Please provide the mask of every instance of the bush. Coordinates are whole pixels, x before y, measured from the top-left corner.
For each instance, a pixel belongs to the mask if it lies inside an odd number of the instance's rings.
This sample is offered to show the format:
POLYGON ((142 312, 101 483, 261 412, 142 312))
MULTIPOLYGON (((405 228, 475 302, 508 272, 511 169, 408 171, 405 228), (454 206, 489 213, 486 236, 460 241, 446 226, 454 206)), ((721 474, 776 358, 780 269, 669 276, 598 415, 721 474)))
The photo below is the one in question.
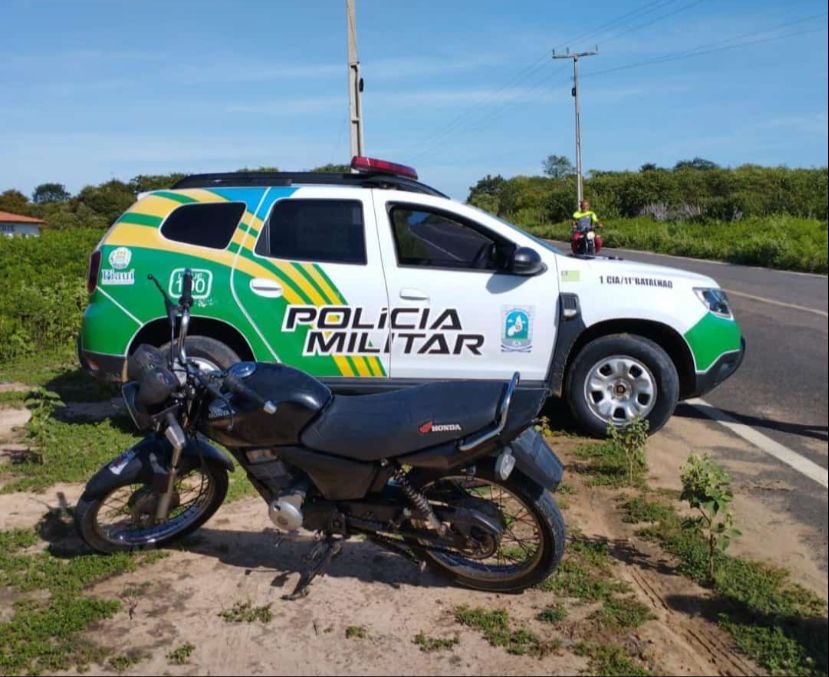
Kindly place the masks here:
POLYGON ((4 272, 4 289, 0 299, 0 362, 70 343, 78 330, 87 298, 84 286, 88 257, 103 233, 90 228, 62 231, 45 230, 39 238, 0 238, 0 267, 4 272))

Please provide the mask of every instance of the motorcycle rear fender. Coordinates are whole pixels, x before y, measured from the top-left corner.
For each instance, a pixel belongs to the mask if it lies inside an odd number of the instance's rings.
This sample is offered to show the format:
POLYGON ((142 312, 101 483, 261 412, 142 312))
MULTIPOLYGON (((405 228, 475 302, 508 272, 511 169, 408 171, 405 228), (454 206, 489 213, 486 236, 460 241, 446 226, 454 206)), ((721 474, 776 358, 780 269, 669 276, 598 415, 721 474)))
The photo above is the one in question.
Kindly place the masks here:
POLYGON ((563 465, 555 453, 546 442, 541 434, 533 428, 529 428, 510 443, 517 467, 525 476, 551 491, 555 491, 562 479, 563 471, 563 465))
MULTIPOLYGON (((99 470, 87 483, 84 494, 89 499, 102 498, 119 486, 135 483, 150 484, 167 476, 172 455, 172 446, 163 435, 153 434, 146 437, 99 470)), ((200 438, 190 438, 183 450, 180 466, 187 469, 200 465, 202 461, 217 464, 231 473, 234 468, 233 463, 220 451, 200 438)))

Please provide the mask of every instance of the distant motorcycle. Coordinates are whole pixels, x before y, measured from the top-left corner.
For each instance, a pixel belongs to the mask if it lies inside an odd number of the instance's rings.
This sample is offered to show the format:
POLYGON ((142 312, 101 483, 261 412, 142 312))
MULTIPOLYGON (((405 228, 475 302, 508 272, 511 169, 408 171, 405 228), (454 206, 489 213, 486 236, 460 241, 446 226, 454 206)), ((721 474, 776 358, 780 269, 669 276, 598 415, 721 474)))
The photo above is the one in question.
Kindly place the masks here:
POLYGON ((267 504, 272 522, 285 533, 304 528, 319 533, 291 600, 307 593, 307 585, 340 551, 344 539, 359 534, 415 560, 428 562, 463 585, 487 591, 521 591, 546 579, 559 563, 564 549, 564 522, 552 495, 562 477, 562 465, 533 425, 546 393, 518 389, 518 373, 509 381, 460 381, 432 383, 381 394, 336 397, 315 378, 282 364, 239 362, 226 372, 206 371, 187 358, 185 347, 192 302, 192 272, 186 270, 178 305, 167 296, 158 280, 149 276, 164 297, 171 334, 169 354, 144 344, 130 357, 123 397, 134 423, 147 437, 100 469, 89 481, 75 511, 76 526, 86 543, 102 553, 161 546, 201 527, 223 503, 233 465, 207 438, 225 445, 267 504))
POLYGON ((577 225, 572 227, 571 238, 571 249, 574 254, 579 255, 595 256, 600 251, 603 245, 603 240, 601 236, 596 233, 592 225, 586 226, 577 225))

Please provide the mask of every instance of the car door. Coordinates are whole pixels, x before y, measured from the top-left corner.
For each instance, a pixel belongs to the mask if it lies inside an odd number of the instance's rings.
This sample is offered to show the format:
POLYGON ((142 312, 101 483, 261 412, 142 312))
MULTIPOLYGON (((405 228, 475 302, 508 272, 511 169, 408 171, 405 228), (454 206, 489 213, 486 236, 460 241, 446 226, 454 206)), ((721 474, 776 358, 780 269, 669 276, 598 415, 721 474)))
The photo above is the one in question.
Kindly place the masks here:
POLYGON ((545 380, 555 337, 557 297, 555 273, 524 276, 508 273, 505 266, 516 247, 537 244, 508 228, 499 231, 453 209, 450 202, 437 198, 376 191, 375 208, 389 294, 391 376, 396 379, 487 378, 506 378, 519 371, 524 382, 545 380))
POLYGON ((252 230, 249 242, 242 244, 232 283, 237 302, 271 352, 273 359, 327 379, 380 378, 389 375, 389 354, 385 350, 389 329, 379 320, 389 305, 375 228, 371 192, 363 189, 301 187, 273 201, 258 231, 252 230))

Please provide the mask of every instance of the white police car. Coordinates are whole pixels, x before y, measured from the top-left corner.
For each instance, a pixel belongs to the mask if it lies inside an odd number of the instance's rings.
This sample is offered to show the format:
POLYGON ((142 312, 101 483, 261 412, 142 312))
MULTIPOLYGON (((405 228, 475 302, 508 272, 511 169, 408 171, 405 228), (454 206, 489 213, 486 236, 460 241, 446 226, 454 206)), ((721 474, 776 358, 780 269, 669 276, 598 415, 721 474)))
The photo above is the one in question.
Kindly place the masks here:
POLYGON ((281 361, 316 375, 338 392, 367 392, 441 379, 505 379, 519 371, 522 388, 542 389, 566 400, 584 428, 594 434, 645 417, 654 431, 669 419, 678 400, 708 391, 739 368, 746 345, 723 292, 712 279, 680 270, 602 257, 576 258, 487 213, 452 200, 420 182, 411 168, 368 158, 354 158, 355 174, 245 173, 193 175, 169 189, 143 195, 110 229, 91 256, 88 285, 91 296, 79 339, 80 361, 93 375, 123 380, 126 357, 142 343, 162 345, 169 335, 162 307, 146 278, 148 272, 165 281, 171 295, 179 292, 184 268, 194 270, 194 304, 188 353, 205 364, 225 367, 241 359, 281 361))

